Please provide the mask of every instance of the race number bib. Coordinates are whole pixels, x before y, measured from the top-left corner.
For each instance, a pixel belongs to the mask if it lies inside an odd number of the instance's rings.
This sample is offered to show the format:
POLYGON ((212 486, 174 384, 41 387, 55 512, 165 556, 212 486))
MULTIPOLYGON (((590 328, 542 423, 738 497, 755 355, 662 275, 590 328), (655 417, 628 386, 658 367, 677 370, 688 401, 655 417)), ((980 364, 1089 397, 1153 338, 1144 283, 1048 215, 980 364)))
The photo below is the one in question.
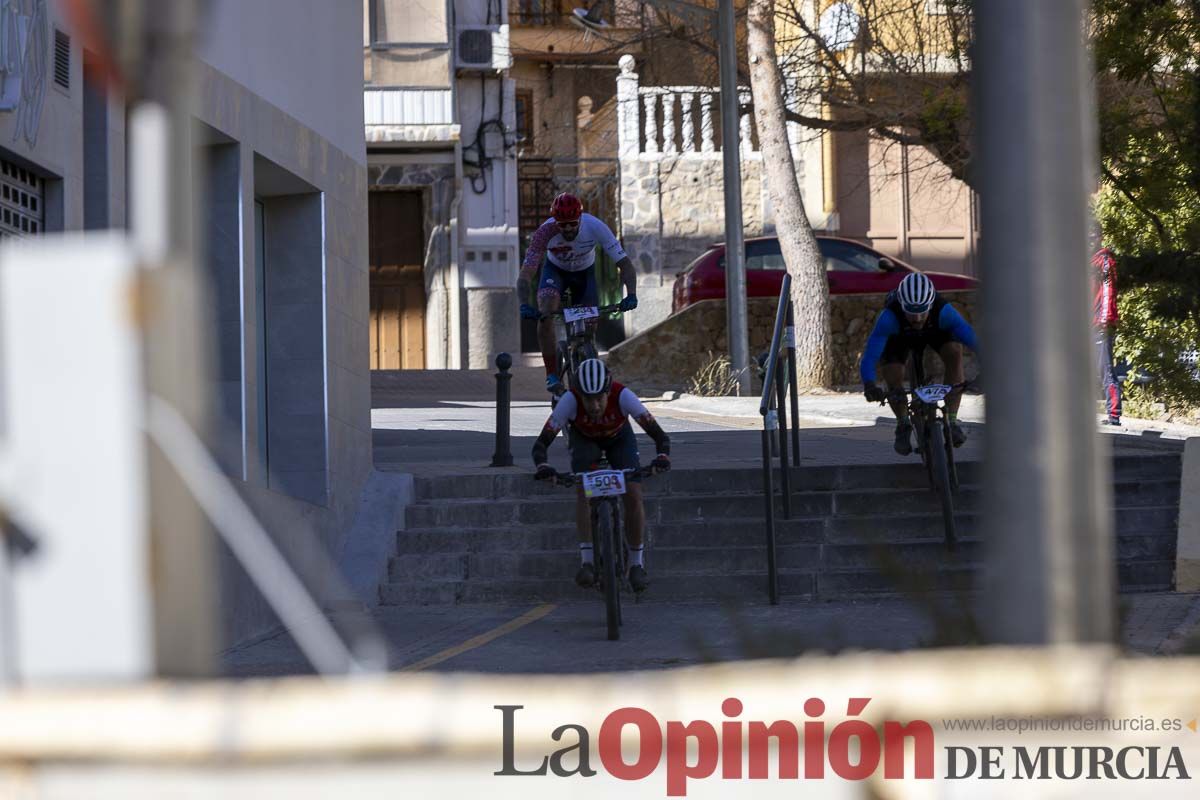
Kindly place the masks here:
POLYGON ((583 474, 583 483, 585 495, 589 498, 607 496, 622 495, 626 493, 625 476, 621 471, 596 471, 583 474))
POLYGON ((914 391, 922 401, 928 404, 935 404, 939 402, 951 391, 953 387, 946 385, 934 384, 918 388, 914 391))
POLYGON ((599 314, 597 307, 576 306, 578 307, 568 307, 563 309, 564 319, 568 323, 598 318, 599 314))

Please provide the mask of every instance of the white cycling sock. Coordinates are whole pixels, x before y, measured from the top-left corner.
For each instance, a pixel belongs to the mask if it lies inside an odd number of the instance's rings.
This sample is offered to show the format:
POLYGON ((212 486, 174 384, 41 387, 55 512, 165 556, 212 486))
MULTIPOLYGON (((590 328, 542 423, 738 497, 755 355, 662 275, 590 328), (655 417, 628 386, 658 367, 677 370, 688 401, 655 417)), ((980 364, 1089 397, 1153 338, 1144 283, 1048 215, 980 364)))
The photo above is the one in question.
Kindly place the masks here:
POLYGON ((581 564, 594 564, 593 553, 593 545, 590 543, 580 543, 579 548, 581 560, 581 564))
POLYGON ((629 556, 630 566, 644 566, 644 546, 634 547, 629 547, 629 556))

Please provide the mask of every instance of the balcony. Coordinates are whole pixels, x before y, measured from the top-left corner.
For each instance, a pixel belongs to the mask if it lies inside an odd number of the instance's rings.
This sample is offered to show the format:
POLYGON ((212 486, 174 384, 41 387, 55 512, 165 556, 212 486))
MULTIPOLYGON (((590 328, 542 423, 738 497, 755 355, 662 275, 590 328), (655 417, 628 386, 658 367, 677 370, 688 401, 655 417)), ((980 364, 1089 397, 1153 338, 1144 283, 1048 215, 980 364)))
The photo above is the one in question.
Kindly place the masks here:
POLYGON ((590 8, 594 0, 509 0, 510 41, 514 58, 534 58, 540 61, 615 61, 614 52, 640 53, 639 4, 633 0, 604 0, 596 10, 608 26, 601 35, 574 24, 575 8, 590 8))
POLYGON ((460 126, 454 123, 451 91, 447 89, 402 89, 396 88, 378 89, 367 86, 364 91, 364 119, 367 142, 373 144, 402 143, 417 146, 444 146, 459 140, 460 126))
MULTIPOLYGON (((510 0, 509 9, 510 22, 511 26, 552 27, 569 25, 574 8, 591 7, 590 0, 510 0)), ((601 4, 598 10, 602 18, 610 24, 615 21, 616 4, 615 0, 608 0, 601 4)))

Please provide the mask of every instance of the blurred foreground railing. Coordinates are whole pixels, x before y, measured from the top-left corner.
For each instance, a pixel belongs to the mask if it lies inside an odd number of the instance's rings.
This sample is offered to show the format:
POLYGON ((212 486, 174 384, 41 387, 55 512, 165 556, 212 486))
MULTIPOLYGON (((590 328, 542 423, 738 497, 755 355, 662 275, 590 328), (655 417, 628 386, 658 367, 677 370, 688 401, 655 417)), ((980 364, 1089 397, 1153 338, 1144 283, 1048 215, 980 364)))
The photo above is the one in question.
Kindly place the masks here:
MULTIPOLYGON (((813 721, 809 698, 821 698, 825 737, 848 717, 877 727, 887 721, 925 720, 934 728, 938 781, 942 780, 947 746, 1000 746, 1013 734, 950 732, 942 721, 1033 718, 1183 719, 1180 730, 1120 734, 1076 733, 1056 741, 1065 745, 1146 746, 1177 747, 1189 768, 1200 769, 1200 736, 1187 726, 1200 707, 1199 658, 1121 659, 1113 648, 1091 648, 942 650, 713 665, 682 670, 578 676, 486 676, 426 674, 329 680, 311 679, 25 691, 0 695, 0 797, 44 798, 69 796, 143 798, 168 796, 169 790, 218 791, 224 798, 261 797, 266 784, 289 797, 327 797, 334 787, 354 787, 339 794, 408 789, 411 796, 466 796, 487 785, 489 795, 561 796, 564 789, 622 786, 623 796, 665 797, 664 764, 642 779, 617 782, 592 758, 600 779, 565 784, 551 774, 538 781, 500 777, 506 744, 521 770, 534 770, 547 754, 576 742, 577 732, 555 742, 549 734, 566 723, 584 728, 594 749, 606 716, 622 707, 645 709, 658 723, 704 721, 720 729, 723 701, 734 696, 744 705, 737 721, 813 721), (513 737, 506 743, 500 706, 512 706, 513 737), (859 714, 846 713, 851 697, 869 700, 859 714)), ((931 796, 932 780, 841 780, 829 771, 824 781, 805 780, 806 796, 907 798, 931 796)), ((690 779, 697 795, 718 780, 722 797, 796 788, 789 780, 777 780, 773 764, 769 780, 690 779)), ((1168 796, 1191 785, 1188 781, 1129 781, 1121 797, 1168 796)), ((1021 797, 1063 796, 1061 781, 1021 781, 1021 797)), ((640 745, 637 724, 622 727, 626 764, 640 745)), ((1025 732, 1018 743, 1035 748, 1042 739, 1025 732)))

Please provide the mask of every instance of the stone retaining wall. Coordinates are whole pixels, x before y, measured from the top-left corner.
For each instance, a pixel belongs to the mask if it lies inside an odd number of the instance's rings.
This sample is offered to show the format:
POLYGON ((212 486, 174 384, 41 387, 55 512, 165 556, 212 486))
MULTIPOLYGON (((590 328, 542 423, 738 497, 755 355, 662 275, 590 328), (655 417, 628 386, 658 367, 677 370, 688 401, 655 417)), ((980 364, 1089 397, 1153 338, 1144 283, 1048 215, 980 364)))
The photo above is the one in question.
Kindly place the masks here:
MULTIPOLYGON (((723 300, 707 300, 695 304, 632 337, 610 350, 607 360, 617 379, 626 382, 651 383, 657 387, 686 389, 692 376, 716 356, 728 354, 725 304, 723 300)), ((856 386, 860 384, 858 366, 864 346, 886 296, 882 294, 835 295, 831 300, 831 325, 835 367, 835 385, 856 386)), ((747 302, 750 352, 752 358, 769 349, 777 303, 777 298, 752 298, 747 302)), ((972 325, 976 325, 977 310, 975 291, 943 293, 972 325)), ((942 373, 941 360, 927 352, 926 375, 936 376, 942 373)), ((967 374, 974 375, 973 357, 969 355, 967 374)))

